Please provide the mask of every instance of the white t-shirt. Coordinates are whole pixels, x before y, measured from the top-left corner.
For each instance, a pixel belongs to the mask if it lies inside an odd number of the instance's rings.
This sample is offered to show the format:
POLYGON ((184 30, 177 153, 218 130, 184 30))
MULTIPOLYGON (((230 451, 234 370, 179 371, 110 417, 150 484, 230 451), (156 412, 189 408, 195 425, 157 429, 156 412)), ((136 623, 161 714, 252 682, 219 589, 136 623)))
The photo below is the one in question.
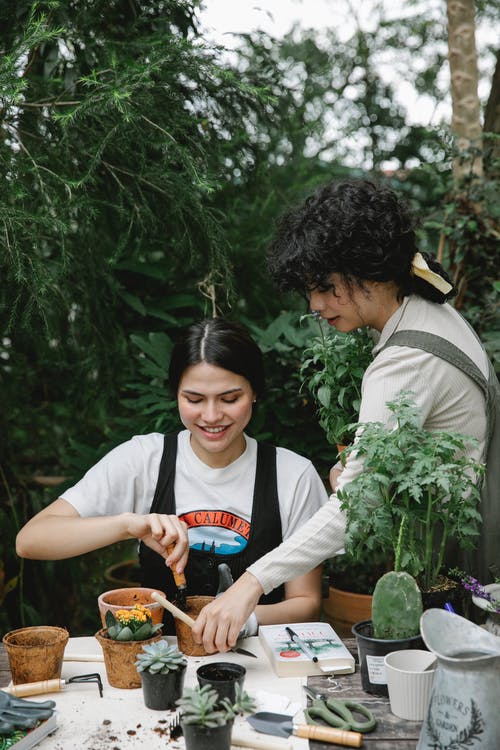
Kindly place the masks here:
MULTIPOLYGON (((240 457, 225 468, 211 468, 199 459, 191 448, 188 429, 179 433, 174 487, 177 515, 188 521, 190 545, 196 547, 215 541, 218 553, 240 552, 246 545, 251 517, 257 454, 257 441, 245 434, 246 449, 240 457)), ((116 515, 124 512, 149 513, 157 482, 165 437, 160 432, 137 436, 113 449, 88 471, 78 483, 65 491, 62 497, 74 507, 82 517, 116 515)), ((326 490, 312 463, 307 459, 287 449, 278 447, 276 451, 277 484, 283 539, 287 538, 315 513, 328 499, 326 490)))

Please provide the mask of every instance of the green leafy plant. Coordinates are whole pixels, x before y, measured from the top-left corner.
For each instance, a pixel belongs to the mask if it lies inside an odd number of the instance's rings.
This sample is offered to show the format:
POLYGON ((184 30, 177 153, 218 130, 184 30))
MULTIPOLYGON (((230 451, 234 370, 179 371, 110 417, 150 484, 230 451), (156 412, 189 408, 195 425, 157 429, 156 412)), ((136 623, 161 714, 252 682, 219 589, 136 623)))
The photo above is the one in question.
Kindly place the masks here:
POLYGON ((319 421, 330 443, 344 445, 351 442, 354 436, 353 424, 358 418, 361 399, 361 383, 364 372, 371 361, 373 343, 366 330, 362 329, 349 333, 342 333, 331 331, 325 334, 319 322, 320 335, 313 339, 304 351, 300 373, 302 380, 302 388, 306 387, 316 402, 319 421))
POLYGON ((181 653, 175 645, 169 645, 165 639, 160 641, 144 645, 135 662, 138 672, 148 672, 152 674, 167 674, 170 672, 177 671, 187 666, 187 660, 182 652, 181 653))
POLYGON ((148 639, 154 635, 158 630, 162 628, 162 623, 153 624, 149 610, 141 604, 137 604, 130 609, 117 610, 115 614, 110 610, 106 611, 105 618, 108 638, 120 641, 140 641, 148 639))
POLYGON ((427 431, 421 426, 419 412, 410 393, 402 392, 394 401, 386 403, 392 414, 392 422, 388 425, 378 422, 364 424, 355 445, 347 449, 363 460, 363 471, 337 494, 347 515, 346 547, 356 556, 383 547, 395 553, 400 543, 400 568, 416 578, 422 591, 432 590, 445 570, 445 553, 447 542, 453 538, 461 550, 472 549, 482 520, 479 512, 480 496, 480 480, 484 473, 484 465, 467 455, 466 450, 473 439, 457 433, 427 431))
POLYGON ((236 697, 234 703, 225 697, 220 703, 217 691, 209 685, 192 688, 186 688, 182 696, 176 702, 181 711, 181 721, 185 724, 193 724, 210 728, 224 725, 233 720, 237 714, 249 713, 255 710, 255 702, 237 683, 236 688, 236 697))

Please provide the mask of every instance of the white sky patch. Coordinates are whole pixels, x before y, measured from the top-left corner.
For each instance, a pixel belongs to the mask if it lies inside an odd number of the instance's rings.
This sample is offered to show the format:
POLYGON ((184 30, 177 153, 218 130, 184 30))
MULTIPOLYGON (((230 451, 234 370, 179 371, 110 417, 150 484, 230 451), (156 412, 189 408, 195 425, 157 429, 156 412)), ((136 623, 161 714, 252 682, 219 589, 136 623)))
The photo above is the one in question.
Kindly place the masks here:
MULTIPOLYGON (((257 0, 205 0, 204 8, 200 14, 201 28, 205 39, 232 49, 238 46, 238 34, 261 29, 280 39, 297 24, 304 28, 324 29, 330 27, 334 29, 342 41, 349 40, 358 22, 365 31, 373 30, 380 16, 375 10, 376 5, 384 7, 387 19, 404 17, 404 5, 398 0, 384 0, 378 3, 374 0, 257 0)), ((430 96, 419 95, 409 83, 395 74, 391 65, 378 67, 387 81, 396 84, 398 100, 406 107, 409 124, 436 125, 441 122, 449 122, 451 115, 451 98, 449 94, 436 105, 430 96)), ((486 25, 477 28, 476 37, 480 70, 486 68, 486 77, 480 82, 479 95, 484 100, 489 92, 492 72, 483 52, 488 44, 496 44, 498 40, 494 29, 486 25)), ((435 16, 443 13, 444 0, 423 0, 420 6, 420 13, 435 16)), ((442 73, 443 90, 449 90, 447 66, 442 73)), ((411 6, 411 16, 416 12, 416 6, 411 6)))

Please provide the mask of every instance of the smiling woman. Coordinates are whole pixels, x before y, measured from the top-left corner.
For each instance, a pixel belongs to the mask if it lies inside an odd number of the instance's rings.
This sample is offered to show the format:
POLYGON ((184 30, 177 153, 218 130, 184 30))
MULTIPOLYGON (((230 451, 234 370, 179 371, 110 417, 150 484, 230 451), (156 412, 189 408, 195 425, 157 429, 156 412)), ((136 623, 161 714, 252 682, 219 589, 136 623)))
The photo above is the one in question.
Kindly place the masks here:
MULTIPOLYGON (((245 432, 251 419, 254 406, 265 386, 261 351, 244 327, 218 317, 197 322, 184 331, 172 352, 169 370, 169 387, 178 400, 179 415, 186 429, 174 435, 139 435, 115 448, 58 499, 28 522, 18 535, 17 550, 21 556, 42 559, 59 559, 83 553, 128 538, 138 539, 142 584, 166 592, 170 601, 176 596, 176 588, 170 568, 185 569, 188 595, 215 596, 219 588, 219 565, 227 566, 236 580, 249 565, 281 543, 311 517, 328 499, 323 485, 310 460, 283 448, 258 443, 245 432)), ((248 620, 246 632, 255 634, 259 623, 267 624, 317 619, 321 600, 320 566, 262 597, 248 620)))
POLYGON ((256 400, 256 395, 249 381, 244 377, 205 362, 201 362, 187 368, 182 377, 178 393, 178 401, 179 415, 183 424, 191 433, 191 446, 196 455, 209 466, 216 468, 226 466, 238 458, 245 450, 245 441, 243 431, 252 417, 252 407, 256 400))

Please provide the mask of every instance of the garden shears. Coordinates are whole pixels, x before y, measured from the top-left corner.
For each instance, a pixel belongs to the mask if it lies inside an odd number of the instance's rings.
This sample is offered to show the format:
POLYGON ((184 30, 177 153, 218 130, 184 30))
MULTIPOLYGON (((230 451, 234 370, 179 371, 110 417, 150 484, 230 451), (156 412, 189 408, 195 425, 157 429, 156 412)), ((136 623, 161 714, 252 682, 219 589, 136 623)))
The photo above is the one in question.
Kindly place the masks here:
POLYGON ((309 707, 304 710, 304 715, 308 724, 319 724, 315 719, 317 718, 321 719, 329 725, 348 731, 353 731, 361 733, 367 733, 373 731, 376 727, 377 723, 372 711, 362 704, 349 700, 342 700, 331 697, 323 698, 309 688, 304 686, 304 690, 311 699, 312 703, 309 707), (366 720, 362 721, 356 719, 354 714, 360 714, 364 716, 366 720))

